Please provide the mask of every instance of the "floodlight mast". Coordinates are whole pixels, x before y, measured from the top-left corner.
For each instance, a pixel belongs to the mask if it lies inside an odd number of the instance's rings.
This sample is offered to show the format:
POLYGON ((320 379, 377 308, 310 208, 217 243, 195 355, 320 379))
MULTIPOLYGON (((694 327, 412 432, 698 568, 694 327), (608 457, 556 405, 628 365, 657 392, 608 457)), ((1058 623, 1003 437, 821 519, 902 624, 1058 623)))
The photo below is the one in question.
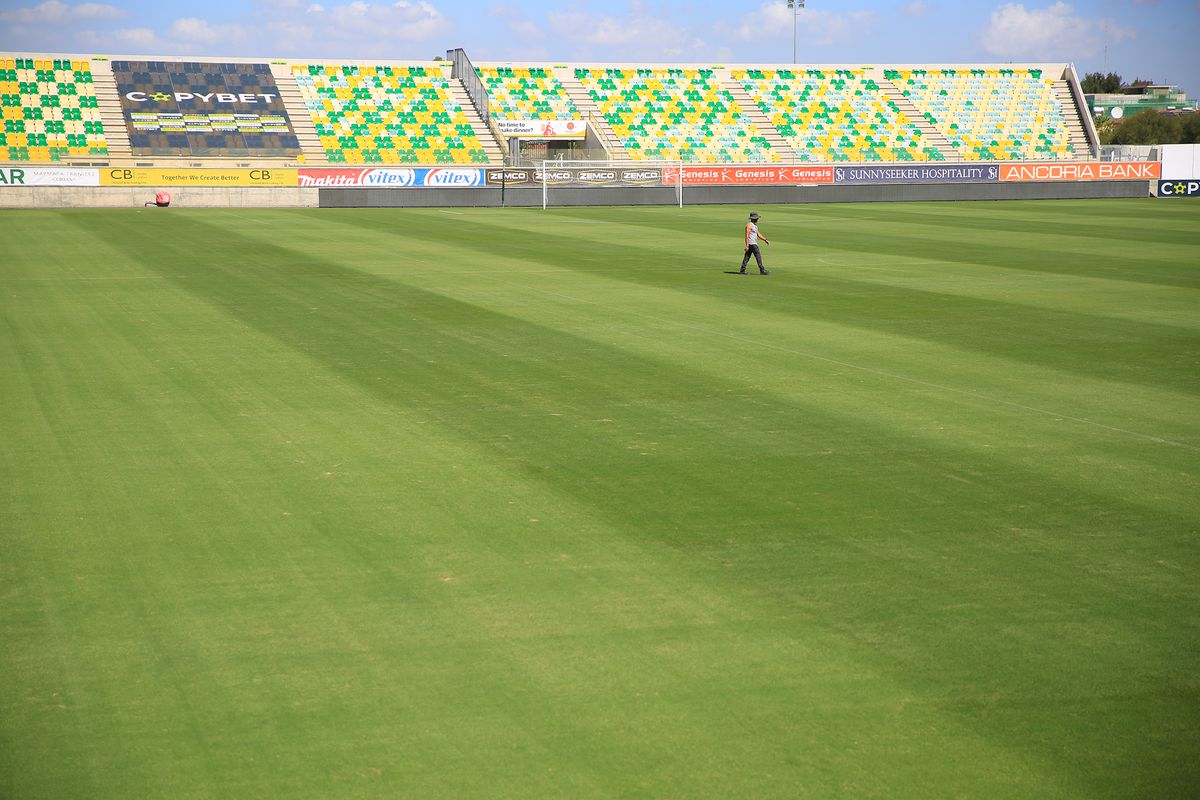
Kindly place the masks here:
POLYGON ((797 45, 796 22, 798 11, 805 7, 805 0, 787 0, 787 8, 792 11, 793 25, 793 64, 797 64, 797 45))

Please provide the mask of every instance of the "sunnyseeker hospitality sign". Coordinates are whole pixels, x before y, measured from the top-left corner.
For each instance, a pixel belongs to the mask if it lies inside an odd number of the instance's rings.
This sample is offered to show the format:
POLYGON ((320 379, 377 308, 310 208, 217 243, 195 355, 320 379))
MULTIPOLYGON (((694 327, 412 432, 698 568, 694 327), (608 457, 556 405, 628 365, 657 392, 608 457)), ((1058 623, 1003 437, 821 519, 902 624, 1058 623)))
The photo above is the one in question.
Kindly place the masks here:
POLYGON ((969 165, 965 164, 925 164, 915 165, 838 166, 833 169, 834 182, 838 184, 875 184, 984 183, 997 182, 1000 178, 1000 168, 994 164, 969 165))

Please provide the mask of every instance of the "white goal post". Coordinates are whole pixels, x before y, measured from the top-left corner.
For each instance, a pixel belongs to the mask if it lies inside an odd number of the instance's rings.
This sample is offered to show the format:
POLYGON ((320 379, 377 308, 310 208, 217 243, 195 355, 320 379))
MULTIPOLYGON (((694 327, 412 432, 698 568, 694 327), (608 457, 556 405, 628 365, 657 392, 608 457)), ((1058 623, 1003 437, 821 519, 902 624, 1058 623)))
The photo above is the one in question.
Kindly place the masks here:
POLYGON ((552 188, 625 188, 633 190, 641 188, 674 189, 675 200, 681 209, 684 204, 684 161, 678 161, 621 160, 545 160, 538 163, 538 170, 542 189, 543 211, 552 203, 552 188))

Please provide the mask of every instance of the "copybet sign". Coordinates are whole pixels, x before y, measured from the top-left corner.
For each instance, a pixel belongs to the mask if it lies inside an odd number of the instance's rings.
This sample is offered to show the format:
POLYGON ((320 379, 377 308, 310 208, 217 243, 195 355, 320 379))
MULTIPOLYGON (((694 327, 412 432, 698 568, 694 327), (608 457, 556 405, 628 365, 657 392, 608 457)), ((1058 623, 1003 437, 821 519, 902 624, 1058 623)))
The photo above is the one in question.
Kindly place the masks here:
POLYGON ((0 188, 43 186, 100 186, 100 181, 98 169, 76 168, 5 167, 0 170, 0 188))
POLYGON ((269 66, 264 63, 215 63, 113 60, 112 73, 116 82, 132 150, 135 155, 173 155, 177 154, 242 156, 246 155, 289 156, 300 152, 299 144, 269 66))
POLYGON ((1093 181, 1156 180, 1161 177, 1161 164, 1157 162, 1085 162, 1083 163, 1035 163, 1005 164, 1000 166, 1000 180, 1034 182, 1059 181, 1088 182, 1093 181))
POLYGON ((484 185, 484 170, 479 168, 441 167, 419 168, 301 168, 297 174, 300 188, 344 187, 375 188, 470 188, 484 185))
POLYGON ((182 104, 192 101, 202 104, 254 104, 263 103, 270 104, 280 96, 276 93, 251 93, 197 92, 174 92, 170 93, 162 92, 149 93, 137 91, 130 91, 123 94, 126 99, 135 103, 153 102, 158 103, 174 100, 176 104, 182 104))
POLYGON ((1200 179, 1190 179, 1188 180, 1160 180, 1158 184, 1158 190, 1157 194, 1159 198, 1176 197, 1200 197, 1200 179))

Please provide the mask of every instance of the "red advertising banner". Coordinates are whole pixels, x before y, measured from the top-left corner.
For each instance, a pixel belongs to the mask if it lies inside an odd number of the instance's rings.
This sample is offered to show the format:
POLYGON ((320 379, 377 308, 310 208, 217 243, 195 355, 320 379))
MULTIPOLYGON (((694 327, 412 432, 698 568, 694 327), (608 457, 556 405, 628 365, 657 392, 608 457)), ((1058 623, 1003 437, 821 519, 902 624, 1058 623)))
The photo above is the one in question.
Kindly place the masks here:
POLYGON ((1085 163, 1035 163, 1001 164, 1000 181, 1110 181, 1133 180, 1158 180, 1161 176, 1161 162, 1087 162, 1085 163))
MULTIPOLYGON (((833 166, 761 165, 722 165, 706 166, 684 165, 683 170, 683 185, 773 185, 830 184, 834 182, 833 166)), ((679 184, 679 167, 663 167, 663 184, 675 186, 679 184)))

